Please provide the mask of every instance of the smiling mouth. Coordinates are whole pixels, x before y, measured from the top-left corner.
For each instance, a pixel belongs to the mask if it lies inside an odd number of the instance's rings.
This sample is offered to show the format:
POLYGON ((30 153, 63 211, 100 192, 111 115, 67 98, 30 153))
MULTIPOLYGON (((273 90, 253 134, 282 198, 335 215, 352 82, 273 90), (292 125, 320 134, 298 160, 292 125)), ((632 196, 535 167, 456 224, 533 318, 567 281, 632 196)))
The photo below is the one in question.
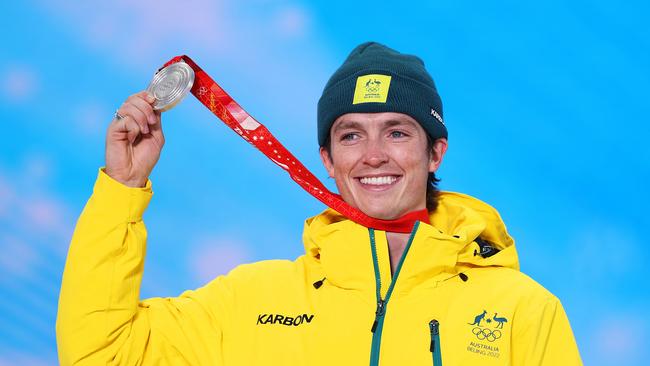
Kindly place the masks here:
POLYGON ((360 183, 365 186, 374 186, 379 187, 392 185, 399 180, 400 176, 388 175, 387 176, 383 176, 365 177, 357 178, 360 183))

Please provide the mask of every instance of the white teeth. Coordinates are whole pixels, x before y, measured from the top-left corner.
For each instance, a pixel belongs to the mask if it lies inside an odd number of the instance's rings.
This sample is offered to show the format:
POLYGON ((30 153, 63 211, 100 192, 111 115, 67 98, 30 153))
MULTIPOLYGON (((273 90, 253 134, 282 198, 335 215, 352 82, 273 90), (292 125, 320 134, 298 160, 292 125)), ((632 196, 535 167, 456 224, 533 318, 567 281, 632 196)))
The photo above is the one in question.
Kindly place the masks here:
POLYGON ((378 185, 386 185, 394 183, 397 179, 396 177, 392 176, 385 176, 381 177, 364 177, 360 179, 361 184, 378 185))

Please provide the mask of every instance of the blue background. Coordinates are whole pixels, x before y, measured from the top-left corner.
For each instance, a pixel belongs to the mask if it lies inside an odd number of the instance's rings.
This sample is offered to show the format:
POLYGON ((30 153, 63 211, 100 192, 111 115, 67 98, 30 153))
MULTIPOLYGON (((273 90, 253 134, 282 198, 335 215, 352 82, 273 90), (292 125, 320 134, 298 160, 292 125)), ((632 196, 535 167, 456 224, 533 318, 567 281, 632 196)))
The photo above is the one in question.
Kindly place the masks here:
MULTIPOLYGON (((114 111, 127 96, 146 87, 155 69, 174 55, 189 54, 245 108, 264 124, 332 189, 317 154, 315 115, 317 100, 329 76, 355 45, 368 40, 380 41, 400 51, 419 55, 436 81, 444 103, 451 145, 440 173, 442 189, 464 192, 485 200, 499 210, 517 243, 522 269, 563 300, 586 365, 641 365, 646 353, 650 293, 646 229, 650 223, 645 210, 650 202, 646 181, 650 174, 649 132, 650 34, 648 2, 581 1, 495 2, 450 1, 408 2, 326 1, 125 1, 12 1, 1 5, 2 40, 0 69, 0 365, 45 365, 57 363, 54 330, 58 293, 67 248, 76 219, 91 192, 98 168, 103 165, 104 133, 114 111)), ((287 175, 214 118, 194 97, 190 97, 162 117, 167 143, 152 177, 155 194, 145 218, 150 233, 142 296, 173 296, 202 284, 239 263, 271 258, 294 258, 302 253, 302 221, 324 207, 292 182, 287 175)))

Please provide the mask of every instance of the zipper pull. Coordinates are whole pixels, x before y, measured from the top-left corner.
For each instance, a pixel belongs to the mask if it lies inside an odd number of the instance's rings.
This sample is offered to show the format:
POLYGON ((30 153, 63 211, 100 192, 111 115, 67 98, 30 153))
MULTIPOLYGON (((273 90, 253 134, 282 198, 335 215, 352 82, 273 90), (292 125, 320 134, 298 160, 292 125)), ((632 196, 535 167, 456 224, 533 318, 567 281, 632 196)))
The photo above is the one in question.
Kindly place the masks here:
POLYGON ((431 333, 431 337, 430 352, 434 352, 435 350, 435 339, 437 339, 439 335, 439 323, 438 321, 434 319, 429 322, 430 331, 431 333))
POLYGON ((324 278, 313 283, 313 287, 316 289, 319 289, 323 284, 326 279, 326 277, 324 277, 324 278))
POLYGON ((378 318, 383 316, 385 313, 385 301, 381 299, 377 302, 377 306, 375 319, 372 326, 371 331, 373 333, 375 332, 378 324, 378 318))

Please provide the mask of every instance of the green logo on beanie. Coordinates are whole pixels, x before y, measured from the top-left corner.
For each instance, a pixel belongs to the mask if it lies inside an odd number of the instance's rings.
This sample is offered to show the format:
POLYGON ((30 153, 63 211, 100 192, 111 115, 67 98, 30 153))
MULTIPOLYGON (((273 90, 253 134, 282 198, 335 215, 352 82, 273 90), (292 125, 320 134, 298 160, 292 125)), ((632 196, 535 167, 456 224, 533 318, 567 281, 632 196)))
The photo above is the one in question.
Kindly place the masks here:
POLYGON ((370 79, 366 82, 365 87, 367 92, 370 93, 378 93, 380 89, 381 85, 381 82, 376 79, 370 79))

